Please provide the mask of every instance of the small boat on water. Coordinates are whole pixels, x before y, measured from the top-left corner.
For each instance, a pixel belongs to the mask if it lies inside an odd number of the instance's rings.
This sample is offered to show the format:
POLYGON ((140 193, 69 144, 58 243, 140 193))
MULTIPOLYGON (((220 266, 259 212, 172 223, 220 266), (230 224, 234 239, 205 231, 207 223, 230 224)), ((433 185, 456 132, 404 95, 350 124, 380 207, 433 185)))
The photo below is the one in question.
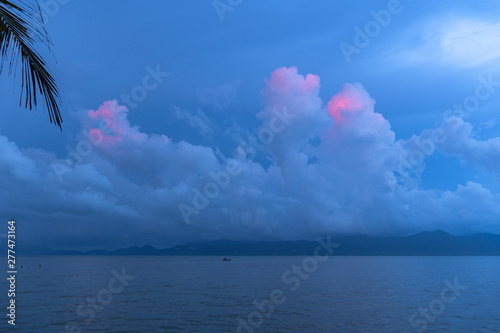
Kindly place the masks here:
POLYGON ((223 256, 222 261, 231 261, 231 258, 228 258, 224 257, 223 256))

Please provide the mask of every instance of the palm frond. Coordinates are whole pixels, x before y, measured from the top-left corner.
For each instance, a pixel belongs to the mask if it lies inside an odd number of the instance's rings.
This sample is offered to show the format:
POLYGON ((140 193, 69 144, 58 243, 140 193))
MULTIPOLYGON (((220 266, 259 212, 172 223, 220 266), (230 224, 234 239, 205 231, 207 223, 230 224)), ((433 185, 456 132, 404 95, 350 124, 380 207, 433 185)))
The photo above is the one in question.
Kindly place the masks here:
POLYGON ((24 107, 31 109, 36 108, 38 103, 37 99, 38 93, 44 97, 48 111, 50 123, 56 123, 62 130, 62 119, 59 108, 60 97, 58 89, 53 78, 47 70, 45 62, 39 54, 34 48, 35 44, 42 43, 50 47, 51 42, 44 28, 44 24, 40 9, 37 2, 36 7, 22 0, 17 1, 18 5, 12 1, 6 0, 0 0, 0 75, 6 61, 9 61, 8 70, 9 76, 17 68, 18 60, 21 59, 22 77, 22 86, 20 100, 22 106, 24 97, 24 107))

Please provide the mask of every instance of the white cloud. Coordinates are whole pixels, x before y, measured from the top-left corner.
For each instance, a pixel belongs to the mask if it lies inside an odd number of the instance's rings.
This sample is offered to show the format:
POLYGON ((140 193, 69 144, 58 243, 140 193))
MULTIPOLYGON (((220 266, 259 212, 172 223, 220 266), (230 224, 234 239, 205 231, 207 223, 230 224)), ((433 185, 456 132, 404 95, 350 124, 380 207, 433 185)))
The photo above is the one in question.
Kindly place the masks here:
POLYGON ((390 58, 403 65, 411 65, 417 63, 434 63, 446 66, 473 67, 485 65, 500 58, 500 22, 491 22, 469 19, 450 18, 445 20, 433 21, 418 25, 412 30, 403 31, 400 39, 404 41, 404 45, 397 45, 389 51, 390 58), (413 45, 406 41, 416 41, 413 45))
POLYGON ((492 23, 468 20, 454 22, 442 28, 441 37, 440 50, 443 57, 443 61, 450 62, 469 67, 481 65, 489 61, 500 58, 500 22, 496 23, 492 23))

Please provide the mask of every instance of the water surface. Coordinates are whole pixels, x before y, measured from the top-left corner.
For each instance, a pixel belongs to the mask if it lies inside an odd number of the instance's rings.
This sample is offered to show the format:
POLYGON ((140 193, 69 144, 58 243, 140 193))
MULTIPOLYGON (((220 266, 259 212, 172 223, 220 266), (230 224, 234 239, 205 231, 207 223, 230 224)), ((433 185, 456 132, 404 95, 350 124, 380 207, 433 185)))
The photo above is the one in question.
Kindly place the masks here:
MULTIPOLYGON (((398 332, 500 332, 500 257, 329 257, 324 263, 301 257, 233 257, 231 262, 222 262, 220 257, 194 257, 46 256, 18 258, 17 292, 16 296, 17 312, 16 328, 23 332, 135 332, 398 332), (445 290, 450 282, 459 286, 455 293, 445 290), (115 277, 122 274, 122 268, 128 277, 121 282, 115 277), (304 263, 306 270, 292 271, 304 263)), ((2 281, 0 288, 6 292, 8 288, 6 282, 2 281)), ((4 321, 0 324, 2 329, 11 327, 4 321)))

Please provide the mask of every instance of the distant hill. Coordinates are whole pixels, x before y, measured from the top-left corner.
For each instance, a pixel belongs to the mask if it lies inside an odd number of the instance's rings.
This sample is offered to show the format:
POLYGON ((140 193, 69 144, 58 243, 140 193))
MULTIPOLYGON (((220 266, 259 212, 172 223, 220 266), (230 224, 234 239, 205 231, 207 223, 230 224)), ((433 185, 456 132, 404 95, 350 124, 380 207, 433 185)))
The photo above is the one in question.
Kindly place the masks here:
MULTIPOLYGON (((431 232, 427 231, 412 236, 396 237, 381 237, 353 236, 331 237, 330 242, 341 245, 334 250, 334 255, 343 256, 460 256, 464 255, 475 256, 500 256, 500 235, 486 233, 457 237, 443 231, 439 230, 431 232)), ((142 255, 146 256, 159 255, 182 256, 197 255, 236 256, 240 255, 255 256, 264 256, 268 255, 279 256, 312 255, 318 245, 318 241, 310 241, 306 240, 269 242, 263 241, 243 241, 217 240, 215 241, 201 242, 175 246, 170 248, 158 249, 148 245, 140 247, 135 246, 111 251, 103 250, 80 251, 66 250, 54 250, 46 248, 30 248, 18 249, 18 253, 28 255, 142 255)))

